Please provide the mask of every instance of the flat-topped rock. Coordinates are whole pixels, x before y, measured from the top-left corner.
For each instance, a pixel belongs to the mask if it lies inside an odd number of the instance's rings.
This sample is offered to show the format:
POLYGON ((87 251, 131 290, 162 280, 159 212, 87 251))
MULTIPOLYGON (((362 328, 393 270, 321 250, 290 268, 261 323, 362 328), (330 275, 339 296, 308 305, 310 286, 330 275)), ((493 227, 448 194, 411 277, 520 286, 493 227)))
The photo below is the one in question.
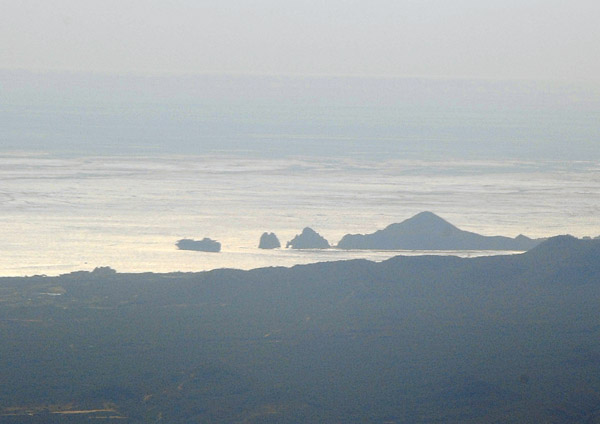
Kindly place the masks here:
POLYGON ((176 244, 179 250, 184 250, 200 251, 209 252, 220 252, 221 248, 221 244, 217 241, 213 240, 209 238, 205 238, 199 241, 188 239, 183 239, 179 240, 176 244))
POLYGON ((295 236, 292 240, 287 242, 286 248, 299 249, 322 249, 329 248, 330 246, 329 242, 324 238, 312 229, 308 227, 303 229, 301 234, 295 236))

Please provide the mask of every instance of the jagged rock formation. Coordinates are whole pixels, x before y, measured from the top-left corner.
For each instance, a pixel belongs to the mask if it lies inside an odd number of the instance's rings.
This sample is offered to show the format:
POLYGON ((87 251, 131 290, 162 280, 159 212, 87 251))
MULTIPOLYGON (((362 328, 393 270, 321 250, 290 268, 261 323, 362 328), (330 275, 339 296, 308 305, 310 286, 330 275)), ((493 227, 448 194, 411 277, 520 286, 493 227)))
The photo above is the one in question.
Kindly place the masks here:
POLYGON ((430 212, 422 212, 400 223, 392 224, 384 229, 371 234, 362 235, 358 234, 352 235, 347 233, 336 246, 342 249, 411 250, 503 250, 526 251, 538 245, 542 240, 534 240, 522 235, 515 238, 500 236, 485 236, 470 232, 461 230, 438 216, 430 212))
POLYGON ((269 233, 265 232, 261 235, 260 239, 258 248, 262 249, 272 249, 281 247, 280 241, 274 233, 269 233))
POLYGON ((303 229, 301 234, 295 236, 292 240, 287 242, 286 247, 287 248, 291 247, 293 249, 322 249, 329 248, 330 246, 329 242, 315 231, 308 227, 303 229))
POLYGON ((188 239, 181 239, 176 243, 177 247, 181 250, 188 250, 210 252, 220 252, 221 248, 221 244, 217 241, 213 240, 209 238, 205 238, 199 241, 188 239))

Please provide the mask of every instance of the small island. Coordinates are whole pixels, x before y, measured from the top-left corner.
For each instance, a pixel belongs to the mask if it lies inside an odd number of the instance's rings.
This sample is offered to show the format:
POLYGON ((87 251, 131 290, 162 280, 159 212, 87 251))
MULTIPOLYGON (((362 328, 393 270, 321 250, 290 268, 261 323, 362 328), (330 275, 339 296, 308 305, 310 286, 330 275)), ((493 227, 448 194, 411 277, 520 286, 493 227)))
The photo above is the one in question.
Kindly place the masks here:
POLYGON ((330 248, 330 245, 328 241, 312 229, 308 227, 303 229, 301 234, 295 236, 292 240, 287 242, 286 248, 299 249, 323 249, 330 248))
POLYGON ((188 239, 183 239, 179 240, 176 244, 179 250, 184 250, 200 251, 209 252, 220 252, 221 248, 221 243, 217 241, 213 240, 209 238, 205 238, 199 241, 188 239))
POLYGON ((265 232, 261 235, 258 248, 263 249, 273 249, 281 247, 280 241, 279 240, 275 234, 276 233, 269 233, 265 232))

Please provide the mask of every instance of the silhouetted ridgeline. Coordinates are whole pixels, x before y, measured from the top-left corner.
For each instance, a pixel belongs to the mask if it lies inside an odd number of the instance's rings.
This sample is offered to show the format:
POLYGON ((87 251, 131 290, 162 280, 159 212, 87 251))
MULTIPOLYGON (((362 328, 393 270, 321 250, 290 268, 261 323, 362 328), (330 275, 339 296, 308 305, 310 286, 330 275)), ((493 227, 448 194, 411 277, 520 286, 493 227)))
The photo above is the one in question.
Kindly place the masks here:
POLYGON ((396 257, 381 263, 359 260, 244 271, 226 269, 200 273, 120 274, 106 268, 54 277, 0 278, 0 378, 0 419, 1 423, 88 422, 93 417, 127 417, 126 422, 142 423, 160 420, 171 423, 208 422, 328 422, 465 423, 496 422, 526 423, 539 422, 564 423, 597 422, 600 416, 600 328, 597 317, 600 300, 600 241, 556 236, 524 254, 466 259, 440 256, 396 257), (65 415, 64 410, 82 413, 65 415))
POLYGON ((348 234, 341 239, 337 247, 343 249, 410 250, 500 250, 527 251, 538 244, 543 240, 533 240, 523 235, 513 238, 498 236, 484 236, 474 233, 461 230, 431 212, 422 212, 400 223, 390 225, 384 229, 371 234, 362 235, 358 234, 354 235, 348 234))

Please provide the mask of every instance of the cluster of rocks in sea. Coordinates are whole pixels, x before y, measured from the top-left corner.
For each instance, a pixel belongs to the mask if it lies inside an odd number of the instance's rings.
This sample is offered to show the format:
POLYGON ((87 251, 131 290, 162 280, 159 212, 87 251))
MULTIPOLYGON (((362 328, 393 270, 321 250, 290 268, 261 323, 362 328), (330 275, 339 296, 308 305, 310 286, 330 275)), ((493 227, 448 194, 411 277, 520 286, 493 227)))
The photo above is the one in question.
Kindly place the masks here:
MULTIPOLYGON (((356 249, 365 250, 489 250, 526 251, 540 244, 544 239, 532 239, 522 235, 513 238, 501 236, 485 236, 471 232, 461 230, 438 216, 430 212, 422 212, 400 223, 392 224, 383 229, 370 234, 345 234, 337 245, 337 249, 352 250, 356 249)), ((286 248, 297 249, 325 249, 333 247, 326 239, 310 227, 306 227, 291 240, 286 243, 286 248)), ((220 242, 205 238, 200 241, 184 239, 178 241, 177 246, 183 250, 195 250, 211 252, 219 252, 221 248, 220 242)), ((281 244, 275 233, 266 232, 261 235, 258 247, 262 249, 273 249, 280 248, 281 244)))
MULTIPOLYGON (((286 248, 299 249, 323 249, 331 247, 328 241, 312 229, 306 226, 300 234, 296 235, 293 239, 287 242, 286 248)), ((205 238, 199 241, 191 239, 181 239, 176 244, 180 250, 188 250, 210 252, 220 252, 221 248, 221 244, 217 241, 207 238, 205 238)), ((273 249, 280 248, 281 244, 275 233, 269 232, 264 232, 260 238, 258 248, 263 249, 273 249)))

